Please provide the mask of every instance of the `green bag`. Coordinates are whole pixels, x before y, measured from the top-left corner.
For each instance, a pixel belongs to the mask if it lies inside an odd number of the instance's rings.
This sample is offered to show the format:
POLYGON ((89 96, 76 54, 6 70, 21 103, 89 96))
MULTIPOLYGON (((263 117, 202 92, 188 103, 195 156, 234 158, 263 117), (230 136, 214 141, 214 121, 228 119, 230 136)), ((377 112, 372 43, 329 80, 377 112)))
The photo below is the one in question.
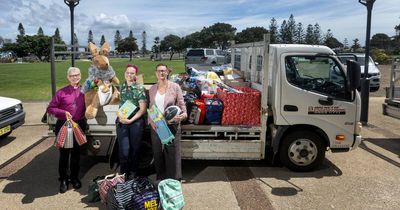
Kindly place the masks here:
POLYGON ((100 201, 99 188, 97 181, 101 180, 105 178, 105 176, 97 176, 96 178, 91 181, 90 182, 88 188, 88 193, 87 197, 89 202, 96 202, 100 201))
POLYGON ((179 210, 183 208, 185 204, 180 181, 172 179, 166 179, 161 181, 158 185, 158 189, 160 198, 160 203, 162 207, 162 209, 167 210, 179 210))

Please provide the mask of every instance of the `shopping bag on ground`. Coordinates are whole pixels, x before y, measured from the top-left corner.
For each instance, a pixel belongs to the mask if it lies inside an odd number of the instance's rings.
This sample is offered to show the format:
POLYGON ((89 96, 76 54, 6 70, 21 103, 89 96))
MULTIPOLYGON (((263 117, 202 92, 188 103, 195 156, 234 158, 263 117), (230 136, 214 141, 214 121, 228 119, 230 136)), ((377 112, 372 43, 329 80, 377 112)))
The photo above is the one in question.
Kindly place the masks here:
POLYGON ((180 181, 172 179, 163 179, 158 185, 158 190, 160 198, 160 204, 163 210, 179 210, 183 208, 185 204, 184 199, 184 197, 182 191, 182 187, 180 181))
POLYGON ((88 189, 88 193, 87 198, 89 202, 96 202, 100 201, 99 187, 97 183, 100 179, 101 180, 105 178, 105 176, 97 176, 97 177, 90 181, 89 184, 88 189))
POLYGON ((112 175, 108 175, 103 179, 98 181, 97 183, 99 187, 99 193, 102 204, 103 203, 106 201, 107 193, 107 191, 111 188, 115 187, 118 183, 122 183, 125 182, 125 176, 123 173, 122 175, 116 174, 110 174, 112 175))
POLYGON ((134 180, 132 187, 133 191, 132 200, 133 208, 131 209, 140 210, 155 210, 159 209, 159 195, 157 189, 149 179, 145 177, 139 177, 135 179, 134 180))
POLYGON ((88 142, 87 141, 85 134, 76 122, 72 121, 73 135, 74 135, 77 142, 80 146, 88 142))

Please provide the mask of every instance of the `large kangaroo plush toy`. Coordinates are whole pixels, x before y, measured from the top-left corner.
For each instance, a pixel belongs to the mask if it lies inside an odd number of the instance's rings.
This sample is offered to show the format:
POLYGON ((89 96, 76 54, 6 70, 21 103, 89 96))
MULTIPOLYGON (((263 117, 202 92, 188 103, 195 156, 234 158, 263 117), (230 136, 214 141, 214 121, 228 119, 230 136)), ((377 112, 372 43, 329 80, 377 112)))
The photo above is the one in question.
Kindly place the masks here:
POLYGON ((96 117, 97 113, 99 107, 108 104, 117 104, 119 100, 118 101, 118 96, 115 91, 116 90, 115 85, 119 85, 119 81, 116 76, 115 72, 109 63, 108 56, 110 49, 109 43, 105 42, 99 51, 93 43, 89 43, 88 47, 92 55, 92 63, 88 70, 88 78, 82 88, 82 92, 85 93, 85 97, 86 111, 85 115, 87 119, 92 119, 96 117))

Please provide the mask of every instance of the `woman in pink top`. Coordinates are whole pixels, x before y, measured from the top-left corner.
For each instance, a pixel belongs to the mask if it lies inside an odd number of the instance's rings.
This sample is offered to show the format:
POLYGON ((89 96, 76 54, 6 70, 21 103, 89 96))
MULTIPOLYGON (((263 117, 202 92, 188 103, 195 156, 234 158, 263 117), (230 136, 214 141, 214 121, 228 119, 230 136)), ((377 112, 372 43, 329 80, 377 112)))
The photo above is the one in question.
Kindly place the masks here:
POLYGON ((151 87, 149 91, 149 106, 152 107, 155 103, 162 113, 168 107, 174 105, 179 106, 182 111, 181 114, 176 116, 170 121, 168 126, 175 137, 172 144, 162 145, 157 133, 155 132, 156 126, 150 119, 149 122, 152 128, 151 133, 152 145, 156 171, 157 175, 157 180, 161 180, 169 178, 181 180, 182 176, 181 167, 181 154, 180 141, 181 139, 180 122, 188 117, 183 97, 182 91, 179 85, 173 82, 168 81, 168 77, 171 72, 165 64, 158 64, 156 67, 156 76, 158 80, 156 84, 151 87))
MULTIPOLYGON (((67 78, 70 84, 57 91, 55 96, 52 99, 47 109, 47 112, 55 116, 57 120, 55 127, 55 134, 57 135, 67 119, 71 119, 78 123, 78 124, 84 132, 86 128, 85 111, 85 104, 84 95, 80 90, 80 84, 81 76, 80 69, 75 67, 69 67, 67 74, 67 78)), ((79 178, 80 147, 74 137, 73 148, 70 149, 60 148, 59 165, 59 176, 60 186, 59 190, 61 194, 67 191, 69 182, 70 181, 74 189, 78 189, 82 187, 79 178), (70 173, 68 176, 68 167, 70 169, 70 173)))

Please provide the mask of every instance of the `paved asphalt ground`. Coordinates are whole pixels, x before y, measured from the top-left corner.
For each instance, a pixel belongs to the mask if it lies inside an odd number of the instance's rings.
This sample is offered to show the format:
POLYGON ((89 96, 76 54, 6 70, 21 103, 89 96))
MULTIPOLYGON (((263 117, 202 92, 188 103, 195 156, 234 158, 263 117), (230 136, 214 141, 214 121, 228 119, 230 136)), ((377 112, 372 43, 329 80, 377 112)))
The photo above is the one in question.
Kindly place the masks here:
MULTIPOLYGON (((262 161, 183 161, 183 187, 186 203, 185 209, 400 209, 400 120, 382 115, 382 109, 383 97, 371 97, 370 104, 369 125, 363 128, 362 133, 364 140, 359 149, 346 153, 328 153, 323 166, 314 172, 306 173, 294 173, 283 167, 269 167, 262 161)), ((70 190, 64 194, 58 194, 57 168, 58 152, 52 145, 55 137, 46 137, 48 133, 46 126, 39 122, 45 109, 45 103, 24 103, 24 107, 27 114, 26 122, 24 126, 16 130, 8 137, 0 142, 0 209, 105 209, 101 203, 89 203, 86 199, 87 189, 89 180, 97 176, 112 173, 108 164, 95 158, 83 157, 81 170, 83 186, 80 190, 70 190)))

